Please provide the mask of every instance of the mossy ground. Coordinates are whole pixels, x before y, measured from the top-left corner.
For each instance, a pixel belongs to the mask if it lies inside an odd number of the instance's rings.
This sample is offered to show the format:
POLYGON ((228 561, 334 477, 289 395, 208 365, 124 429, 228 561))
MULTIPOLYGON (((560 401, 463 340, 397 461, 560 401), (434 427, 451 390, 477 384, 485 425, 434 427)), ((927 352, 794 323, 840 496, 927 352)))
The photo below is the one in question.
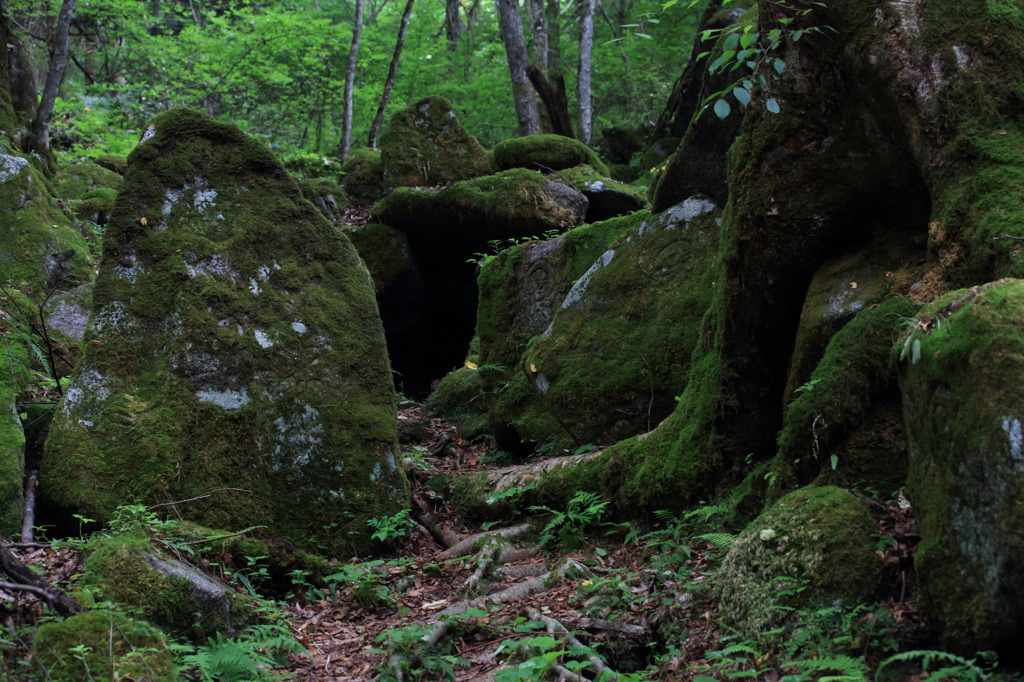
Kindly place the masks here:
POLYGON ((395 409, 383 336, 368 275, 347 239, 316 212, 269 152, 236 129, 189 110, 174 110, 154 120, 151 138, 134 150, 105 243, 101 273, 94 292, 94 310, 86 353, 49 436, 42 475, 51 500, 103 520, 125 502, 166 502, 223 490, 189 507, 191 517, 212 526, 236 529, 262 524, 298 544, 346 556, 369 547, 368 518, 391 515, 404 505, 405 481, 395 461, 395 409))

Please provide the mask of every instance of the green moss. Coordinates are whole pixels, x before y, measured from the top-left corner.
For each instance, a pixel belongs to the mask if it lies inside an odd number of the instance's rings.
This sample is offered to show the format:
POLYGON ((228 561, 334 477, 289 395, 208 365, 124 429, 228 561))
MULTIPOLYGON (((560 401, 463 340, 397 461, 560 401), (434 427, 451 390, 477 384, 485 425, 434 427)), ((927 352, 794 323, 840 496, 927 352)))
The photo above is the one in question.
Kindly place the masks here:
POLYGON ((169 682, 177 679, 172 654, 161 632, 145 623, 133 620, 109 610, 84 612, 61 621, 46 623, 37 630, 34 642, 34 650, 49 680, 56 682, 77 682, 88 679, 143 679, 155 682, 169 682))
POLYGON ((450 103, 444 97, 432 96, 420 100, 409 107, 395 112, 381 134, 380 140, 384 177, 388 184, 401 186, 444 185, 488 174, 490 170, 485 151, 476 139, 467 133, 458 120, 450 103))
POLYGON ((99 588, 103 598, 117 603, 168 631, 187 634, 198 642, 218 632, 229 635, 254 621, 255 617, 247 601, 238 593, 205 577, 201 583, 194 584, 185 578, 163 573, 154 567, 165 566, 175 561, 159 553, 149 537, 122 536, 108 537, 98 542, 86 561, 86 582, 99 588))
MULTIPOLYGON (((820 608, 840 601, 850 606, 875 597, 880 587, 883 566, 874 553, 875 522, 864 503, 847 491, 832 487, 810 487, 791 493, 767 509, 740 534, 724 560, 716 576, 715 589, 722 605, 722 621, 745 637, 764 636, 772 629, 786 625, 795 610, 820 608)), ((787 637, 784 630, 778 637, 787 637)))
POLYGON ((503 170, 514 168, 524 168, 549 172, 587 165, 606 178, 610 174, 608 168, 599 158, 595 152, 581 142, 572 138, 551 134, 545 134, 513 138, 498 143, 494 150, 495 163, 503 170))
POLYGON ((717 213, 709 202, 693 200, 659 216, 648 218, 641 212, 630 218, 631 227, 580 278, 556 310, 550 328, 530 345, 520 364, 521 370, 540 393, 544 406, 579 443, 609 444, 640 432, 650 431, 675 408, 675 398, 686 385, 689 374, 689 356, 702 334, 699 324, 710 303, 718 230, 717 213))
POLYGON ((1022 598, 1024 543, 1019 530, 1024 519, 1020 496, 1024 456, 1022 452, 1021 415, 1024 410, 1024 387, 1019 379, 1024 371, 1024 282, 1007 280, 980 287, 948 293, 922 309, 909 336, 897 341, 896 352, 905 352, 900 379, 910 450, 910 465, 906 493, 914 508, 922 539, 915 557, 923 613, 940 625, 943 643, 961 652, 985 649, 1013 651, 1019 635, 1019 607, 1022 598))
POLYGON ((235 128, 189 110, 173 110, 154 120, 152 137, 135 149, 104 242, 104 256, 95 292, 89 344, 50 433, 42 469, 49 498, 99 520, 108 519, 118 505, 133 502, 154 503, 193 498, 217 489, 229 489, 189 505, 190 518, 209 526, 236 529, 263 524, 272 533, 307 548, 348 556, 369 546, 368 518, 391 515, 404 506, 407 484, 396 462, 395 410, 390 372, 374 296, 366 271, 349 241, 302 198, 296 185, 266 149, 235 128))
POLYGON ((380 156, 380 152, 370 149, 358 149, 352 151, 341 168, 340 182, 348 196, 360 202, 372 203, 380 200, 387 193, 388 189, 383 176, 383 166, 380 156))
MULTIPOLYGON (((831 339, 821 360, 804 389, 794 393, 786 411, 784 423, 778 439, 780 464, 812 478, 825 468, 831 468, 830 457, 843 437, 863 424, 873 404, 895 384, 896 370, 891 352, 892 341, 920 307, 901 297, 893 297, 860 312, 831 339)), ((888 481, 890 471, 905 471, 905 464, 897 461, 876 461, 871 456, 859 463, 844 457, 841 462, 845 475, 875 485, 881 480, 888 481)))
POLYGON ((377 223, 371 223, 358 228, 350 234, 350 238, 370 272, 378 294, 397 286, 408 285, 410 277, 415 277, 417 270, 416 262, 409 245, 408 240, 402 232, 392 227, 377 223))
POLYGON ((342 212, 350 205, 343 189, 335 181, 325 178, 311 178, 300 181, 300 188, 304 197, 316 206, 326 218, 333 220, 340 220, 342 212))
POLYGON ((71 288, 91 280, 93 261, 85 238, 72 224, 71 220, 59 208, 45 176, 29 158, 14 154, 0 153, 0 211, 4 212, 4 228, 0 233, 0 282, 13 283, 40 300, 51 290, 57 288, 71 288))
POLYGON ((54 181, 54 188, 62 199, 69 201, 81 199, 92 190, 101 189, 112 189, 116 192, 121 184, 121 175, 92 162, 80 162, 61 168, 56 175, 54 181))
POLYGON ((3 337, 5 342, 0 357, 4 371, 0 372, 0 537, 13 537, 20 531, 23 508, 25 434, 18 416, 17 397, 27 389, 32 378, 29 372, 29 354, 21 337, 13 335, 3 337))
POLYGON ((487 373, 488 369, 482 370, 465 366, 455 370, 443 378, 437 389, 429 396, 426 402, 427 408, 438 413, 447 419, 458 422, 483 414, 483 387, 481 373, 487 373))

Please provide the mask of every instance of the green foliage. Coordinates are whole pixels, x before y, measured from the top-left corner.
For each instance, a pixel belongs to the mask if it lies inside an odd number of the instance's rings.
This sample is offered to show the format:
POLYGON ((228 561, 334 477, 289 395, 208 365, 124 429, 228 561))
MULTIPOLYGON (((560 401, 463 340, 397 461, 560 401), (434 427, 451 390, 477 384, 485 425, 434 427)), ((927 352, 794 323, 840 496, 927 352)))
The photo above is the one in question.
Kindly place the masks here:
POLYGON ((547 512, 553 515, 542 530, 541 545, 554 540, 567 549, 575 549, 584 545, 586 541, 585 534, 600 522, 604 515, 609 502, 596 493, 579 491, 569 501, 564 511, 555 510, 545 506, 530 506, 531 511, 547 512))
MULTIPOLYGON (((720 118, 726 118, 732 110, 729 95, 743 107, 747 107, 755 97, 759 97, 768 88, 768 79, 782 74, 788 66, 778 55, 786 42, 796 42, 806 35, 824 33, 829 27, 803 25, 815 7, 825 7, 824 2, 811 2, 809 7, 785 0, 770 0, 770 4, 775 5, 779 15, 778 22, 780 26, 761 34, 755 24, 741 23, 722 29, 710 29, 702 31, 702 41, 722 39, 721 52, 708 66, 708 74, 741 72, 745 74, 721 90, 707 96, 702 107, 702 112, 713 102, 713 112, 720 118)), ((781 112, 781 106, 775 97, 764 97, 764 108, 775 115, 781 112)), ((713 51, 709 50, 700 54, 698 58, 708 57, 713 51)), ((691 7, 697 4, 696 0, 691 3, 691 7)))
POLYGON ((431 633, 432 627, 414 622, 414 624, 385 630, 376 637, 377 642, 387 644, 387 650, 376 649, 375 652, 382 654, 396 654, 392 657, 384 656, 386 663, 378 664, 377 669, 383 682, 393 682, 397 680, 406 680, 428 682, 450 681, 455 679, 455 667, 468 666, 468 661, 459 657, 437 651, 424 646, 425 640, 431 633))
POLYGON ((194 671, 201 682, 251 682, 286 678, 286 676, 274 673, 273 668, 285 661, 282 657, 285 652, 304 653, 304 647, 293 638, 289 630, 281 624, 264 624, 250 627, 232 638, 226 638, 219 632, 204 645, 196 647, 192 652, 183 656, 181 661, 194 671))
POLYGON ((400 539, 406 536, 416 522, 410 517, 411 509, 406 508, 391 516, 368 519, 367 523, 374 531, 371 536, 375 540, 386 543, 400 539))
POLYGON ((909 664, 923 677, 936 680, 951 679, 960 682, 979 682, 993 677, 985 668, 995 667, 996 659, 994 652, 980 652, 977 658, 967 659, 948 652, 929 650, 913 650, 895 654, 889 657, 878 666, 875 679, 881 682, 899 677, 896 670, 909 664), (985 662, 980 665, 977 661, 979 657, 985 662))

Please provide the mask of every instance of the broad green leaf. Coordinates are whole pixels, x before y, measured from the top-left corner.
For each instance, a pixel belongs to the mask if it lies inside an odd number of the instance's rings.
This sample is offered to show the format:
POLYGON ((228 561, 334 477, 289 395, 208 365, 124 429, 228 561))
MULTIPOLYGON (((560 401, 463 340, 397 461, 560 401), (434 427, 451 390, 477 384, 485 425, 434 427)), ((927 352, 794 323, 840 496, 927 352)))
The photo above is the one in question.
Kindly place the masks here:
POLYGON ((765 103, 766 109, 770 112, 774 114, 780 113, 781 109, 780 105, 775 98, 768 98, 765 103))
POLYGON ((731 111, 731 106, 725 99, 719 99, 715 104, 713 110, 718 118, 723 119, 727 117, 731 111))
POLYGON ((750 33, 748 34, 744 34, 740 39, 740 44, 744 49, 749 48, 752 44, 756 43, 759 38, 759 33, 750 33))
POLYGON ((652 36, 649 35, 649 34, 637 32, 634 34, 638 37, 644 38, 649 40, 653 40, 652 36))
POLYGON ((727 36, 723 44, 723 50, 727 52, 730 51, 735 51, 740 39, 740 35, 735 33, 727 36))
POLYGON ((772 60, 772 67, 778 74, 782 74, 786 67, 787 66, 784 60, 776 58, 772 60))
POLYGON ((745 107, 750 103, 751 97, 750 92, 746 89, 742 87, 735 87, 732 92, 734 96, 741 105, 745 107))

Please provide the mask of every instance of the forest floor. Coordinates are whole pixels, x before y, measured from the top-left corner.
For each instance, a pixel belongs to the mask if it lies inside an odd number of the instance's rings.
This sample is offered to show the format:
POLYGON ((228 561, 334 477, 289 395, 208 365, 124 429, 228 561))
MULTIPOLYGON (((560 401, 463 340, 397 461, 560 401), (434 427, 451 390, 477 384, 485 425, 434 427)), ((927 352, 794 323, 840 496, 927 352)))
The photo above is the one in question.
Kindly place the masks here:
MULTIPOLYGON (((875 504, 884 549, 878 553, 892 576, 891 597, 874 605, 820 609, 795 628, 755 641, 741 640, 719 624, 713 574, 732 537, 715 524, 711 507, 681 515, 661 515, 642 524, 605 518, 599 497, 566 510, 514 509, 489 530, 455 513, 444 496, 425 485, 435 475, 487 470, 505 472, 487 443, 466 443, 451 424, 416 407, 400 410, 399 420, 424 425, 419 443, 406 446, 406 466, 413 488, 414 509, 389 557, 341 564, 328 589, 298 584, 273 604, 306 652, 292 655, 273 673, 307 681, 561 680, 703 682, 740 677, 771 681, 810 680, 830 671, 835 679, 865 679, 884 657, 925 641, 912 601, 911 558, 916 538, 909 508, 875 504)), ((10 547, 54 582, 75 595, 85 541, 10 547)), ((19 592, 0 608, 5 627, 4 657, 32 657, 31 630, 45 612, 33 595, 19 592)), ((887 678, 896 682, 923 680, 920 674, 902 674, 887 678)))

